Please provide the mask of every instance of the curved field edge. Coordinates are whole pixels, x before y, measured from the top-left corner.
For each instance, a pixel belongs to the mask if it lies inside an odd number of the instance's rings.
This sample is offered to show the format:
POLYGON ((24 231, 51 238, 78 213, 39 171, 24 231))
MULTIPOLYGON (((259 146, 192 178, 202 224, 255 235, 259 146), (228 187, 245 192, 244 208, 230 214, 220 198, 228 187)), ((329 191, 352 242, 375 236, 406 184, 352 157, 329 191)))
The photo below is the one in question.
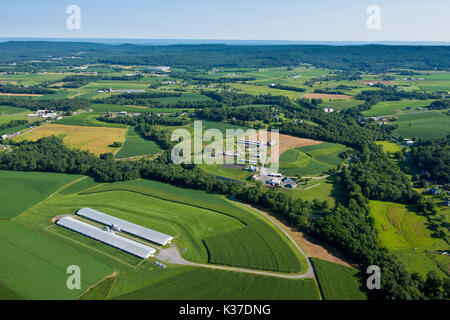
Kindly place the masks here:
POLYGON ((47 300, 60 299, 74 299, 80 294, 80 290, 69 290, 66 285, 68 275, 66 271, 68 266, 75 264, 84 272, 81 278, 81 290, 85 290, 108 274, 113 273, 113 268, 96 259, 91 255, 86 255, 81 251, 66 243, 56 241, 52 238, 11 221, 0 221, 0 241, 2 245, 0 252, 0 269, 5 276, 0 281, 3 284, 28 299, 43 299, 47 300))
MULTIPOLYGON (((303 257, 294 247, 289 240, 278 230, 267 221, 250 210, 240 206, 235 205, 228 200, 218 197, 214 203, 201 199, 190 196, 183 195, 183 189, 171 186, 175 189, 173 194, 156 189, 150 188, 151 182, 149 182, 146 187, 135 185, 129 185, 122 183, 96 186, 85 191, 81 194, 90 194, 114 191, 123 191, 132 192, 173 202, 196 207, 208 210, 234 218, 240 222, 246 227, 253 229, 266 244, 267 249, 271 251, 277 264, 270 268, 266 265, 263 269, 273 271, 293 273, 299 273, 305 271, 307 264, 303 257)), ((247 256, 245 264, 243 261, 237 262, 233 259, 226 261, 222 259, 220 264, 262 269, 256 266, 247 256)), ((153 184, 156 188, 159 183, 153 184)), ((241 253, 240 257, 245 258, 241 253)), ((212 198, 216 196, 208 195, 212 198)), ((227 250, 233 250, 228 247, 227 250)))
POLYGON ((322 295, 325 300, 367 300, 367 293, 364 287, 365 283, 359 270, 351 268, 316 258, 310 258, 315 270, 315 272, 320 290, 322 295))
POLYGON ((323 142, 319 144, 295 148, 289 150, 283 153, 280 157, 280 168, 281 172, 287 175, 313 175, 321 173, 332 168, 335 168, 345 160, 338 156, 349 149, 343 145, 333 143, 323 142))
POLYGON ((297 300, 320 300, 320 295, 314 279, 285 279, 230 271, 212 270, 206 268, 186 267, 173 268, 173 269, 150 271, 154 273, 153 280, 138 288, 126 291, 127 274, 118 279, 110 294, 112 299, 127 300, 178 300, 182 299, 197 300, 270 300, 274 299, 297 300), (157 277, 158 273, 165 273, 164 278, 157 277))
POLYGON ((75 175, 52 173, 30 172, 6 171, 0 169, 0 201, 1 205, 0 216, 0 220, 5 219, 10 219, 18 215, 27 209, 35 205, 49 196, 60 188, 83 177, 84 176, 75 175))

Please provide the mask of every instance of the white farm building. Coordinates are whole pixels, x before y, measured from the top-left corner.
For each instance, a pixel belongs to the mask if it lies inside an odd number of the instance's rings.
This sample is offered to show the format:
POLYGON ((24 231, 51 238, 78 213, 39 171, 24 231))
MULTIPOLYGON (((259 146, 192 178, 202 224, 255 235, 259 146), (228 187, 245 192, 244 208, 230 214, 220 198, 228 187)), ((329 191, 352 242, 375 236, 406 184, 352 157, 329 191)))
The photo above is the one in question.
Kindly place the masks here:
POLYGON ((143 259, 147 259, 155 254, 156 249, 141 243, 121 236, 110 230, 104 230, 85 222, 69 217, 63 217, 57 221, 56 224, 106 244, 136 256, 143 259))
POLYGON ((92 220, 127 233, 163 246, 171 242, 173 237, 138 225, 115 217, 98 211, 90 208, 82 208, 76 214, 88 219, 92 220))

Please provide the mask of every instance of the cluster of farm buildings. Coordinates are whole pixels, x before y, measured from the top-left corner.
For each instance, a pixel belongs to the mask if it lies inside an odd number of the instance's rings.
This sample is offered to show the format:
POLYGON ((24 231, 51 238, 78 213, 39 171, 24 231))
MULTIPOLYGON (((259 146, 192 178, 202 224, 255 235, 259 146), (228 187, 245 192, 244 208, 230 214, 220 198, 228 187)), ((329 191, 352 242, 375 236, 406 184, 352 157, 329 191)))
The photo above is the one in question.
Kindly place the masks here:
POLYGON ((77 212, 75 216, 63 216, 56 221, 56 224, 83 235, 138 257, 144 259, 154 256, 157 251, 150 243, 162 246, 170 243, 173 239, 173 237, 159 232, 98 211, 90 208, 82 208, 77 212))
POLYGON ((52 118, 56 118, 57 120, 63 118, 60 115, 52 110, 48 111, 49 110, 38 110, 34 113, 26 115, 28 116, 26 117, 37 117, 45 119, 52 118))
MULTIPOLYGON (((293 189, 298 187, 295 179, 293 178, 286 177, 282 174, 280 173, 270 172, 265 168, 260 168, 260 173, 253 176, 252 177, 253 180, 261 181, 264 185, 274 187, 281 187, 293 189)), ((249 171, 253 169, 250 165, 249 170, 249 171)))

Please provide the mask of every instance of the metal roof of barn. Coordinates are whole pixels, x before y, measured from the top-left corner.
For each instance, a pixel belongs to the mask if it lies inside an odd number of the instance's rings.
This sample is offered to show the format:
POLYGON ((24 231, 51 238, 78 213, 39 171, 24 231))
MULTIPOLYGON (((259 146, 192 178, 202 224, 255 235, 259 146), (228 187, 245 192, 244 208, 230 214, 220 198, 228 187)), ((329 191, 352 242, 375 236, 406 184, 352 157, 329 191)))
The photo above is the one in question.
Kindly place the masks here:
POLYGON ((118 235, 111 231, 103 230, 87 223, 70 217, 63 217, 56 222, 57 224, 66 228, 84 235, 111 246, 129 253, 141 258, 146 259, 154 254, 157 251, 151 247, 138 242, 118 235))
POLYGON ((120 230, 149 241, 156 243, 160 245, 164 245, 170 242, 174 237, 141 226, 116 217, 112 216, 90 208, 82 208, 76 213, 79 215, 88 219, 101 223, 105 225, 118 227, 120 230))

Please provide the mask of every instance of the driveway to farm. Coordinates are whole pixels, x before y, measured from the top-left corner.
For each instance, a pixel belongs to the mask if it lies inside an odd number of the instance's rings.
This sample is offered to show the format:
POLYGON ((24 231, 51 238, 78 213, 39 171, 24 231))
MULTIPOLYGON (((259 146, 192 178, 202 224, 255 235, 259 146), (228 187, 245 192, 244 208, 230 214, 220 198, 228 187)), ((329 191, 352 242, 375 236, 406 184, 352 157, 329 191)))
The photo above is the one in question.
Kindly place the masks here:
POLYGON ((260 211, 246 204, 233 200, 236 202, 256 212, 272 222, 274 224, 283 232, 304 257, 307 262, 308 268, 306 273, 298 274, 292 274, 280 273, 265 271, 260 271, 251 269, 223 266, 208 264, 201 264, 188 261, 181 256, 176 245, 172 244, 170 248, 162 249, 156 256, 156 258, 169 263, 182 265, 186 265, 216 269, 231 271, 248 273, 268 276, 293 279, 314 278, 314 269, 308 257, 294 239, 275 221, 271 218, 265 215, 260 211))

